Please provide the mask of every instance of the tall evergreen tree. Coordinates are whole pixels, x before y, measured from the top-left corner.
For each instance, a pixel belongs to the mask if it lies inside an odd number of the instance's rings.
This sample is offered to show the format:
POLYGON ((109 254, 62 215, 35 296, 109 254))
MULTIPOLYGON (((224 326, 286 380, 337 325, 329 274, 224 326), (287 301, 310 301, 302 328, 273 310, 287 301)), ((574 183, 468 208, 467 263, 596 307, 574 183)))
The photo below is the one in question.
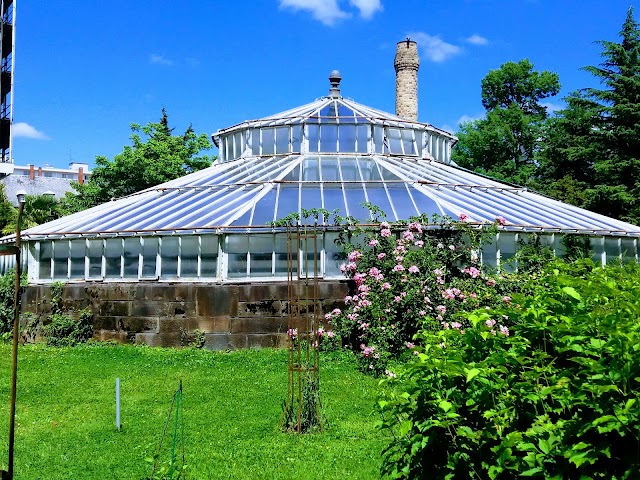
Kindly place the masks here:
POLYGON ((552 196, 587 208, 602 214, 640 224, 640 29, 630 8, 620 34, 621 42, 601 41, 603 62, 598 66, 589 66, 584 69, 593 74, 602 84, 602 88, 588 88, 572 94, 566 99, 568 107, 548 122, 543 150, 540 156, 540 180, 544 191, 552 196))

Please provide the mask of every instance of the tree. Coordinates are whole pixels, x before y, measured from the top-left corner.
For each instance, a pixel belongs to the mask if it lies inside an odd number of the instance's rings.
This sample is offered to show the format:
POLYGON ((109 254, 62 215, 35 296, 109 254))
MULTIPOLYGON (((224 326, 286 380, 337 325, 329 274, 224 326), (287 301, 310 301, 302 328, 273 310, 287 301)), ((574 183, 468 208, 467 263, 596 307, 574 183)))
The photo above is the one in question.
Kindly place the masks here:
MULTIPOLYGON (((22 230, 36 226, 59 218, 62 214, 60 207, 60 202, 51 195, 27 195, 25 198, 25 203, 21 220, 21 228, 22 230)), ((18 209, 10 205, 11 209, 11 213, 9 219, 2 229, 2 233, 7 235, 16 232, 17 213, 18 209)))
POLYGON ((630 7, 620 33, 621 39, 620 43, 601 41, 603 62, 600 66, 590 66, 583 68, 599 79, 604 88, 587 88, 571 94, 567 99, 567 108, 559 112, 556 118, 550 120, 546 128, 544 148, 540 156, 540 178, 543 190, 554 197, 582 206, 599 213, 635 223, 640 223, 640 30, 630 7))
POLYGON ((518 62, 507 62, 498 69, 490 71, 482 81, 482 102, 487 112, 484 119, 463 123, 457 135, 460 139, 453 153, 453 160, 463 167, 506 181, 523 185, 527 185, 533 182, 536 168, 536 155, 539 150, 542 128, 547 117, 547 110, 539 101, 559 93, 560 85, 558 75, 548 71, 538 72, 533 70, 533 65, 529 60, 525 59, 518 62))
POLYGON ((206 134, 196 134, 190 125, 183 135, 173 135, 173 128, 169 127, 168 116, 164 108, 160 121, 143 126, 131 124, 131 146, 127 146, 111 160, 103 156, 97 156, 91 179, 85 184, 74 183, 74 188, 78 193, 68 193, 63 201, 66 213, 73 213, 119 197, 128 195, 202 169, 210 166, 215 157, 201 154, 202 150, 209 150, 213 145, 206 134))

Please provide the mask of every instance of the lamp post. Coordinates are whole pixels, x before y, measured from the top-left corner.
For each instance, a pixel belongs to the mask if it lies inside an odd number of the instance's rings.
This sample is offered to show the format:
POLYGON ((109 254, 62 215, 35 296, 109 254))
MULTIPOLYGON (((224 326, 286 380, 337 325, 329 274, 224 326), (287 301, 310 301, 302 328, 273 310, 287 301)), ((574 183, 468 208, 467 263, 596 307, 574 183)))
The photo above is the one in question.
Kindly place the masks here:
POLYGON ((23 189, 17 192, 18 206, 18 212, 16 224, 16 240, 15 244, 16 250, 15 256, 16 260, 15 273, 14 312, 12 355, 11 388, 10 399, 9 451, 8 454, 8 470, 6 473, 6 479, 13 480, 14 448, 15 426, 16 382, 17 384, 17 361, 18 345, 19 323, 20 281, 21 277, 20 240, 20 224, 24 206, 26 193, 23 189))

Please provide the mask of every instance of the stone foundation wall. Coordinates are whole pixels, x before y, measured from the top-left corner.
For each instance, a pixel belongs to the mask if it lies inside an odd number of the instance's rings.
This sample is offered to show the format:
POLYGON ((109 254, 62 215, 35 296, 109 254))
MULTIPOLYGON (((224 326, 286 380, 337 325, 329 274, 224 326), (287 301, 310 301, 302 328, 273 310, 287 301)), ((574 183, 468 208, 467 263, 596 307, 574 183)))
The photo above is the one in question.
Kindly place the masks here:
MULTIPOLYGON (((94 336, 96 340, 115 340, 122 343, 135 343, 153 346, 178 346, 186 344, 196 329, 204 333, 206 348, 215 350, 286 346, 288 322, 288 284, 280 282, 247 284, 155 283, 66 283, 63 293, 63 309, 69 311, 89 308, 93 314, 94 336)), ((32 285, 26 287, 21 299, 22 313, 30 312, 43 320, 47 318, 51 308, 50 286, 46 285, 32 285)), ((322 314, 344 306, 343 299, 349 290, 349 283, 345 281, 324 281, 319 283, 319 297, 322 314)))

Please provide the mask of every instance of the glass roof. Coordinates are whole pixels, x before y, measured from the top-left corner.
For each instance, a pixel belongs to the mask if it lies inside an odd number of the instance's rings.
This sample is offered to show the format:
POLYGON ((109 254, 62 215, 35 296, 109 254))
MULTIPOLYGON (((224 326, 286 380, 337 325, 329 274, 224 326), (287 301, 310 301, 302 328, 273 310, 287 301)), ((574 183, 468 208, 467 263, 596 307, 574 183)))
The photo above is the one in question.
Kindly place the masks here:
POLYGON ((136 194, 26 230, 23 234, 26 239, 66 237, 124 232, 157 233, 219 230, 228 227, 259 227, 303 209, 322 208, 330 211, 337 210, 341 216, 352 216, 365 223, 371 221, 368 210, 361 203, 368 202, 382 208, 390 221, 401 220, 424 213, 446 215, 456 218, 463 212, 474 222, 493 222, 498 215, 506 218, 510 229, 626 234, 640 236, 640 227, 625 223, 547 198, 521 188, 507 186, 452 165, 429 160, 380 155, 310 155, 301 155, 246 158, 219 164, 136 194))

